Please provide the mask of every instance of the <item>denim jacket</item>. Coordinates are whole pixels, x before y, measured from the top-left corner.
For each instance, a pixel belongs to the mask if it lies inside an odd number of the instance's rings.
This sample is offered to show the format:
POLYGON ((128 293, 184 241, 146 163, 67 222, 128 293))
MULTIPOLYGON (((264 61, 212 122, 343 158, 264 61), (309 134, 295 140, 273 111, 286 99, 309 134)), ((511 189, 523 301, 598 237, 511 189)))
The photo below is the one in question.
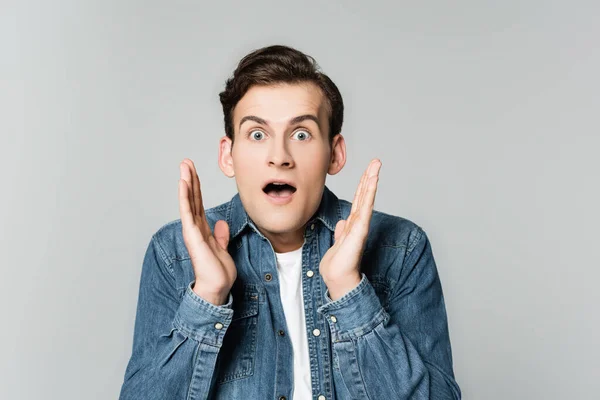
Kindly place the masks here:
MULTIPOLYGON (((305 400, 293 398, 293 353, 280 296, 275 254, 270 242, 258 230, 243 208, 238 193, 229 201, 205 211, 211 230, 218 219, 224 219, 230 226, 229 251, 237 267, 238 275, 225 305, 215 306, 193 293, 194 271, 183 240, 181 221, 175 220, 161 227, 152 237, 143 260, 133 339, 132 354, 126 368, 120 395, 121 400, 186 399, 305 400)), ((424 231, 412 221, 373 210, 366 246, 361 261, 361 280, 358 286, 333 302, 319 273, 319 262, 332 245, 336 223, 349 215, 352 203, 338 198, 325 186, 319 208, 306 225, 302 255, 302 283, 309 352, 313 400, 380 399, 461 399, 461 391, 454 377, 450 342, 443 294, 430 243, 424 231)))

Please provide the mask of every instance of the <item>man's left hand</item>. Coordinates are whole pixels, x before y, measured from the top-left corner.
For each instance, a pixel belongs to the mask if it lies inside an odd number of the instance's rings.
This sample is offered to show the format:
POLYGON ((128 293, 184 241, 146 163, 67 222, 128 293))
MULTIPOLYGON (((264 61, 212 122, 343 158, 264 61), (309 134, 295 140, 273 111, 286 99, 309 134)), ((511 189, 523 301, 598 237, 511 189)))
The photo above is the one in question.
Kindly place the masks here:
POLYGON ((362 176, 353 200, 350 214, 346 220, 340 220, 335 227, 334 237, 335 241, 333 246, 326 252, 320 263, 319 271, 328 289, 330 298, 335 301, 357 286, 361 282, 360 264, 367 237, 375 199, 381 164, 380 159, 373 159, 362 176))

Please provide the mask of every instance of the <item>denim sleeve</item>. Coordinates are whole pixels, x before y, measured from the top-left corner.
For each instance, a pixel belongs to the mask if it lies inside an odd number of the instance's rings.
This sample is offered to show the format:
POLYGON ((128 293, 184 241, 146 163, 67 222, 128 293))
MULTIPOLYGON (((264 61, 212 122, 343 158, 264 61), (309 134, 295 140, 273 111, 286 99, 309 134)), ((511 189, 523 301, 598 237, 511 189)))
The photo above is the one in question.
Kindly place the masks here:
POLYGON ((233 314, 231 292, 226 305, 216 306, 204 300, 192 291, 193 281, 186 287, 182 297, 177 289, 170 263, 168 263, 156 236, 153 236, 146 251, 142 268, 134 329, 132 354, 127 366, 119 398, 123 400, 184 399, 209 399, 216 379, 215 367, 218 354, 233 314))
POLYGON ((373 287, 363 272, 359 285, 334 302, 327 296, 329 302, 318 308, 329 324, 335 359, 340 366, 334 372, 334 382, 338 396, 365 399, 461 399, 461 391, 454 377, 447 319, 441 284, 429 241, 425 233, 418 226, 413 233, 402 268, 400 279, 390 295, 388 308, 384 309, 373 287))

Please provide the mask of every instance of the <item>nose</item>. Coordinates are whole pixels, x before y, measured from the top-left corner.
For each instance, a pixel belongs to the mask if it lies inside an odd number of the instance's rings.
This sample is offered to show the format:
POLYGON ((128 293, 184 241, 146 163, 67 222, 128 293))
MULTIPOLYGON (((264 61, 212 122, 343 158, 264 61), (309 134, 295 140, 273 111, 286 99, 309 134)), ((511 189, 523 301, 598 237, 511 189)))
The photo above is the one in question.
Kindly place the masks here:
POLYGON ((293 158, 291 154, 284 143, 280 143, 276 140, 273 140, 270 147, 268 157, 268 162, 269 166, 284 167, 290 168, 294 166, 293 158))

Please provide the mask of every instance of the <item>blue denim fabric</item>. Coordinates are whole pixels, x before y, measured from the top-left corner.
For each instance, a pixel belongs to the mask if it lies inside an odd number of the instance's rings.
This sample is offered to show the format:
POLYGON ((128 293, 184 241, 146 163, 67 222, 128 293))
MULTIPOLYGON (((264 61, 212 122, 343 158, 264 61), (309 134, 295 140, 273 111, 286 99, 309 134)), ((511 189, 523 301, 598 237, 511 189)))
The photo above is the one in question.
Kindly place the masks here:
MULTIPOLYGON (((219 218, 228 221, 231 237, 229 248, 238 270, 238 276, 225 305, 215 306, 193 293, 194 273, 183 239, 181 221, 175 220, 161 227, 151 238, 143 261, 134 333, 132 354, 126 369, 120 396, 121 400, 184 399, 192 400, 203 399, 293 399, 293 354, 280 297, 275 254, 270 242, 258 231, 236 194, 230 201, 205 211, 212 229, 219 218)), ((333 399, 461 399, 461 391, 455 380, 443 293, 429 240, 421 228, 407 219, 374 211, 361 264, 362 279, 358 286, 333 302, 319 273, 319 262, 332 244, 336 223, 350 214, 351 203, 337 197, 325 186, 321 204, 306 226, 302 254, 302 280, 314 400, 333 399)))

